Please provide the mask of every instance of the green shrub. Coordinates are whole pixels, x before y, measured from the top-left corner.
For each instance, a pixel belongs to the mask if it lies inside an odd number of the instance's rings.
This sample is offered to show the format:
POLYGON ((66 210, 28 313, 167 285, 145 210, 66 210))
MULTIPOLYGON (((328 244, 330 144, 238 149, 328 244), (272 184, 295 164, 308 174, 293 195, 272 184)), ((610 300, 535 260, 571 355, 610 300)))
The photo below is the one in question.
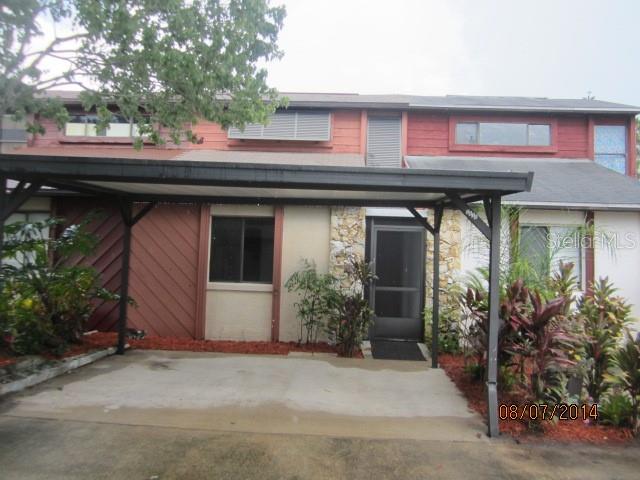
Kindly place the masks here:
POLYGON ((608 382, 622 389, 628 395, 631 407, 630 415, 629 419, 635 433, 637 433, 639 425, 640 395, 640 339, 634 339, 627 330, 625 343, 620 349, 616 351, 612 358, 610 371, 606 378, 608 382))
POLYGON ((62 353, 69 345, 80 341, 88 319, 94 311, 96 299, 115 300, 119 297, 102 288, 98 272, 92 267, 75 264, 69 261, 76 255, 90 255, 97 244, 97 238, 87 232, 85 226, 93 218, 90 216, 80 224, 68 227, 56 238, 49 237, 48 231, 63 223, 61 219, 51 219, 35 223, 17 222, 5 227, 6 238, 3 253, 4 262, 0 271, 0 326, 4 348, 16 354, 35 354, 47 351, 62 353))
POLYGON ((585 387, 594 403, 599 403, 599 399, 606 391, 609 386, 605 378, 608 370, 612 367, 612 360, 623 334, 624 327, 629 323, 631 307, 624 299, 616 295, 617 291, 607 278, 602 278, 592 286, 592 295, 584 297, 579 306, 578 317, 581 321, 584 329, 584 334, 581 354, 586 360, 586 372, 585 387))
POLYGON ((303 268, 297 271, 286 281, 285 286, 289 292, 296 292, 299 296, 299 300, 293 304, 296 308, 300 327, 298 343, 302 343, 303 339, 308 343, 316 343, 320 331, 325 328, 328 320, 335 307, 338 300, 338 293, 335 287, 336 280, 331 274, 319 274, 314 263, 303 259, 303 268))
POLYGON ((600 423, 612 425, 617 427, 630 426, 632 421, 632 412, 633 408, 631 400, 628 394, 623 391, 608 393, 600 403, 598 413, 600 423))
POLYGON ((351 287, 345 291, 339 291, 335 301, 335 307, 331 315, 327 331, 334 340, 341 356, 352 357, 368 332, 373 313, 365 296, 365 287, 376 278, 369 263, 353 257, 348 260, 346 271, 351 287))

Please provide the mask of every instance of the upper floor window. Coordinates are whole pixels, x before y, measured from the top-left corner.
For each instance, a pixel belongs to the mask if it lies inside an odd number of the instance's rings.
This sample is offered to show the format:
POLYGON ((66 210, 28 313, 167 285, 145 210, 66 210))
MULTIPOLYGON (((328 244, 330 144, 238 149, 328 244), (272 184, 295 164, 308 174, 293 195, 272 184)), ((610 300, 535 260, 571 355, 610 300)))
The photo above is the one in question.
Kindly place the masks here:
POLYGON ((274 140, 307 141, 329 141, 331 134, 331 117, 330 112, 322 111, 279 111, 270 116, 268 124, 247 124, 244 129, 230 127, 228 131, 228 138, 235 139, 274 140))
POLYGON ((400 167, 402 155, 402 127, 400 115, 372 115, 368 117, 367 126, 367 139, 366 162, 367 166, 386 167, 400 167))
POLYGON ((99 117, 95 114, 79 114, 71 116, 65 127, 65 136, 110 137, 133 137, 138 135, 138 131, 137 126, 130 120, 120 115, 113 115, 107 128, 101 129, 95 128, 99 117))
POLYGON ((456 144, 467 145, 521 146, 551 146, 551 124, 545 124, 521 123, 503 122, 458 122, 455 131, 456 144))
POLYGON ((626 127, 621 125, 596 125, 594 128, 594 149, 595 161, 599 164, 622 174, 626 174, 627 148, 626 127))

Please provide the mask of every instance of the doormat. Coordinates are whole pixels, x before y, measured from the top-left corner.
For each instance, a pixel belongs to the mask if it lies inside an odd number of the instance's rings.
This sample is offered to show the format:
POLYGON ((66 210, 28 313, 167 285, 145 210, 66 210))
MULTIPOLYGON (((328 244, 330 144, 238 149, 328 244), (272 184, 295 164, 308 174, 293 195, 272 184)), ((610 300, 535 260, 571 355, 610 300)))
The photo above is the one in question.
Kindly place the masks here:
POLYGON ((372 355, 374 359, 398 360, 421 361, 426 361, 426 360, 416 342, 402 341, 375 340, 371 342, 372 350, 372 355))

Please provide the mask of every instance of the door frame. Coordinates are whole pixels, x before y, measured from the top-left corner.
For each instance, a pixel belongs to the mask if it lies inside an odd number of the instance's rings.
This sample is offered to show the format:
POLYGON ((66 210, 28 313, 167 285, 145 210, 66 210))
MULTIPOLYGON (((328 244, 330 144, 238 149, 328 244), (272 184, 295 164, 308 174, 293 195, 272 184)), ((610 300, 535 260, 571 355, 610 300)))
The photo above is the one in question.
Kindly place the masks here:
MULTIPOLYGON (((374 274, 376 270, 376 263, 377 231, 383 231, 416 232, 420 234, 422 247, 421 252, 421 260, 419 300, 420 336, 418 342, 424 342, 425 330, 425 324, 423 314, 425 307, 426 274, 427 244, 428 240, 424 228, 420 225, 416 224, 415 220, 411 218, 395 217, 366 217, 366 224, 365 258, 367 262, 372 262, 374 274)), ((372 280, 366 289, 365 293, 370 306, 375 311, 375 290, 374 281, 372 280)), ((375 326, 375 313, 374 314, 374 322, 370 325, 368 334, 369 340, 374 340, 375 326)), ((393 338, 388 340, 405 341, 416 341, 415 339, 411 339, 393 338)))

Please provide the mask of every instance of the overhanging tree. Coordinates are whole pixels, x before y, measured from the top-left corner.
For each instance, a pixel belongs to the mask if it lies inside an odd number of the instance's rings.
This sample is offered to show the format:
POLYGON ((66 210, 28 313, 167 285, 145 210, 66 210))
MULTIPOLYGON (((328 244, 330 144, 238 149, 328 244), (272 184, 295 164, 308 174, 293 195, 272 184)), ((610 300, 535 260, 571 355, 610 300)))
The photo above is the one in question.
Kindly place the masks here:
POLYGON ((196 142, 191 126, 200 119, 216 122, 224 127, 264 121, 280 102, 276 91, 267 85, 265 69, 259 64, 281 57, 277 39, 285 14, 284 7, 272 7, 267 0, 1 0, 0 6, 0 108, 3 114, 12 114, 19 118, 34 116, 35 120, 26 125, 30 133, 42 133, 44 129, 37 119, 41 117, 53 119, 61 128, 70 116, 60 100, 45 97, 44 91, 65 85, 73 85, 82 90, 81 99, 84 108, 98 113, 98 129, 106 128, 115 110, 130 119, 140 131, 134 143, 140 149, 143 137, 154 144, 163 143, 165 134, 175 143, 185 140, 196 142), (43 66, 53 58, 59 67, 50 72, 43 66), (47 25, 65 33, 53 36, 44 31, 47 25))

